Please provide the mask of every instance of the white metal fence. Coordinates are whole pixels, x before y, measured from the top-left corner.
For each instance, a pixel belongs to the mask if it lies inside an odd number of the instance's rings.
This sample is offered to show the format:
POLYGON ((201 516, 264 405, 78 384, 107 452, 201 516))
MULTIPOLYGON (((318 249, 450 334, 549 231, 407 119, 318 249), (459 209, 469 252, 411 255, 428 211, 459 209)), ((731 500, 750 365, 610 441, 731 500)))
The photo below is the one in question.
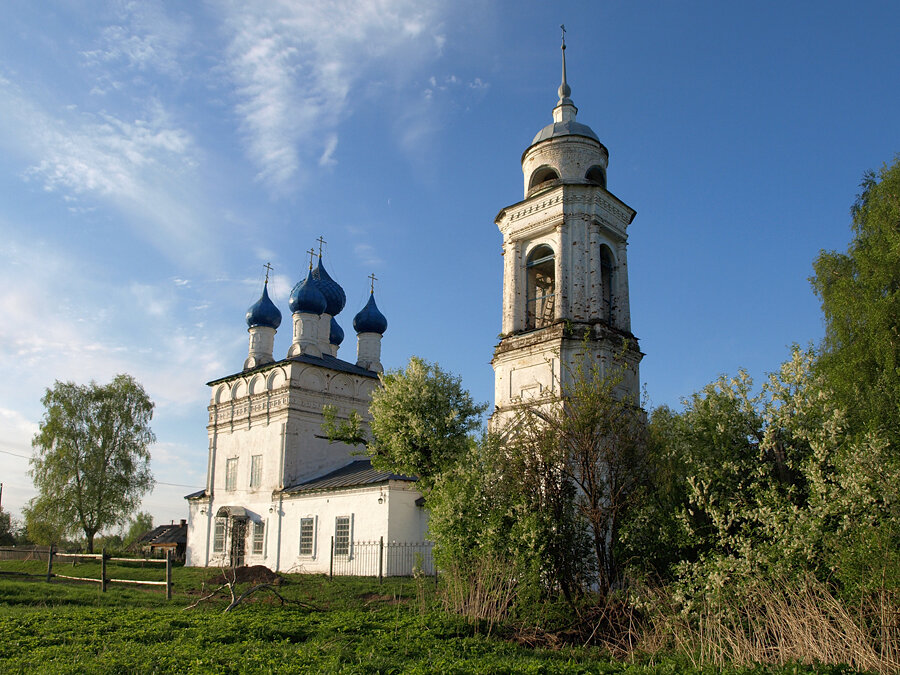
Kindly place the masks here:
POLYGON ((348 554, 336 553, 334 537, 331 538, 329 572, 331 576, 369 576, 381 578, 387 576, 434 576, 436 572, 432 552, 433 542, 387 542, 382 538, 376 541, 353 541, 349 543, 348 554))

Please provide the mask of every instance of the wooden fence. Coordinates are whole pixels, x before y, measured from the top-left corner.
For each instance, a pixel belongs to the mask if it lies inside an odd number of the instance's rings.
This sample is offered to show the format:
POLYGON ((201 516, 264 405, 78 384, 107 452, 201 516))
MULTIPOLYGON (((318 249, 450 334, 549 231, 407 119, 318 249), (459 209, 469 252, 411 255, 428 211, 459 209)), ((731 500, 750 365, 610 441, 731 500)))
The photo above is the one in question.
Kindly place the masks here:
POLYGON ((46 559, 47 564, 45 578, 48 583, 54 578, 78 581, 99 583, 101 592, 106 592, 108 584, 114 583, 155 586, 165 586, 167 599, 171 599, 173 583, 173 569, 171 553, 169 551, 164 559, 154 558, 120 558, 107 555, 105 550, 98 554, 90 554, 68 553, 56 551, 53 547, 45 548, 32 547, 24 550, 8 549, 0 549, 0 559, 5 560, 17 559, 22 560, 41 560, 46 559), (153 580, 142 580, 118 578, 111 578, 107 576, 107 562, 121 562, 149 564, 165 564, 165 579, 157 581, 153 580), (67 575, 52 571, 56 560, 58 565, 62 559, 71 560, 73 565, 79 560, 98 560, 100 564, 100 578, 67 575))

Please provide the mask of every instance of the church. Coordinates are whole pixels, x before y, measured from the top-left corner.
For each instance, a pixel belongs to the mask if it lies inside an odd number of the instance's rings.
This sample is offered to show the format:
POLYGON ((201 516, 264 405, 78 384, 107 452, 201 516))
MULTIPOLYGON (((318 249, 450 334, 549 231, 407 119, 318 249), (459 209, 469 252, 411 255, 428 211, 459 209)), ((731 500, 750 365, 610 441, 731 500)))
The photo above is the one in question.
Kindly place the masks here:
MULTIPOLYGON (((381 341, 388 324, 376 305, 373 285, 368 302, 352 319, 357 338, 356 361, 338 357, 344 334, 335 317, 345 308, 345 291, 327 274, 320 252, 314 267, 312 253, 308 274, 291 292, 292 343, 284 359, 274 359, 274 337, 283 317, 263 286, 261 298, 248 310, 249 353, 241 371, 211 381, 207 488, 186 497, 189 504, 187 564, 197 566, 260 564, 277 571, 334 572, 335 561, 348 562, 364 553, 363 542, 413 543, 427 540, 427 510, 414 478, 377 471, 351 447, 322 438, 323 406, 332 406, 341 420, 354 411, 367 419, 370 395, 379 384, 381 341)), ((502 332, 492 360, 495 376, 494 424, 523 405, 555 398, 566 384, 577 356, 585 353, 605 371, 622 374, 621 394, 638 401, 640 350, 631 332, 627 264, 627 229, 637 213, 607 190, 608 151, 591 128, 579 122, 566 76, 565 45, 562 41, 562 79, 552 122, 539 131, 522 155, 524 199, 501 210, 495 220, 503 239, 502 332)), ((410 574, 411 559, 389 573, 410 574)), ((375 574, 374 568, 358 567, 347 573, 375 574)))
MULTIPOLYGON (((382 338, 388 322, 376 305, 373 286, 367 303, 351 322, 357 335, 357 354, 353 362, 338 357, 345 334, 336 319, 347 301, 342 287, 328 275, 320 253, 315 268, 311 261, 307 277, 293 287, 289 304, 292 315, 292 343, 285 358, 276 361, 273 354, 274 338, 283 316, 270 298, 265 283, 260 299, 246 311, 250 349, 241 371, 209 382, 212 391, 207 429, 209 434, 207 488, 186 497, 189 504, 187 564, 194 566, 264 565, 276 571, 334 572, 336 561, 344 566, 359 555, 360 541, 424 542, 427 519, 415 478, 376 471, 356 448, 322 437, 323 407, 332 406, 338 418, 347 418, 353 410, 366 418, 371 393, 378 384, 382 338)), ((361 573, 378 573, 377 566, 351 567, 361 573)), ((410 572, 394 568, 390 573, 410 572)))

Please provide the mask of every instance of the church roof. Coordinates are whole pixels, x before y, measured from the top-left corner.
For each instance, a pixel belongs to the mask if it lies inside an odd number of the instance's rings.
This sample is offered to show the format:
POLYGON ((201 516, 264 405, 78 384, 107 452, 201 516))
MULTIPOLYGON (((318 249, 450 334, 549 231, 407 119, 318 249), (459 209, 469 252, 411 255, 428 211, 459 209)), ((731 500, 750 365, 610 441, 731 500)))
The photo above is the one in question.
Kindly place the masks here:
POLYGON ((412 482, 417 480, 417 478, 377 470, 373 468, 369 459, 360 459, 318 478, 293 486, 285 488, 284 492, 293 494, 305 492, 346 488, 382 483, 392 480, 408 481, 412 482))
POLYGON ((266 370, 291 362, 298 362, 330 369, 335 371, 377 379, 378 373, 343 360, 329 355, 318 357, 307 354, 300 354, 280 361, 266 364, 207 382, 207 386, 212 386, 238 377, 242 377, 254 372, 266 370))
POLYGON ((601 142, 595 132, 588 126, 578 122, 573 119, 569 120, 551 123, 544 127, 534 138, 531 144, 532 146, 542 141, 563 136, 575 135, 589 138, 598 142, 601 142))

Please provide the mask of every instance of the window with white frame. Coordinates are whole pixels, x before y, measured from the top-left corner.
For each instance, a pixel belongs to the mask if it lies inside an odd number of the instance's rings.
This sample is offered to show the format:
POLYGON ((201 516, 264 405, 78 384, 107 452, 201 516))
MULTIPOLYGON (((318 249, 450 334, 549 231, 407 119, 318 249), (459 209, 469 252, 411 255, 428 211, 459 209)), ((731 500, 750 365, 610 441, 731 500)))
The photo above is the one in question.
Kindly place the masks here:
POLYGON ((252 455, 251 458, 250 485, 251 488, 256 488, 261 485, 262 469, 262 454, 252 455))
POLYGON ((252 537, 252 553, 255 555, 262 555, 264 551, 265 524, 262 521, 254 522, 252 537))
POLYGON ((229 458, 226 461, 225 491, 233 491, 236 489, 237 481, 237 468, 238 458, 229 458))
POLYGON ((334 548, 334 554, 346 556, 350 554, 351 528, 351 520, 350 516, 341 516, 336 518, 335 525, 334 548))
POLYGON ((315 518, 310 517, 300 519, 300 555, 308 556, 312 556, 314 552, 315 518))
POLYGON ((220 518, 215 521, 213 544, 213 553, 220 553, 224 552, 226 533, 226 525, 225 520, 220 518))

